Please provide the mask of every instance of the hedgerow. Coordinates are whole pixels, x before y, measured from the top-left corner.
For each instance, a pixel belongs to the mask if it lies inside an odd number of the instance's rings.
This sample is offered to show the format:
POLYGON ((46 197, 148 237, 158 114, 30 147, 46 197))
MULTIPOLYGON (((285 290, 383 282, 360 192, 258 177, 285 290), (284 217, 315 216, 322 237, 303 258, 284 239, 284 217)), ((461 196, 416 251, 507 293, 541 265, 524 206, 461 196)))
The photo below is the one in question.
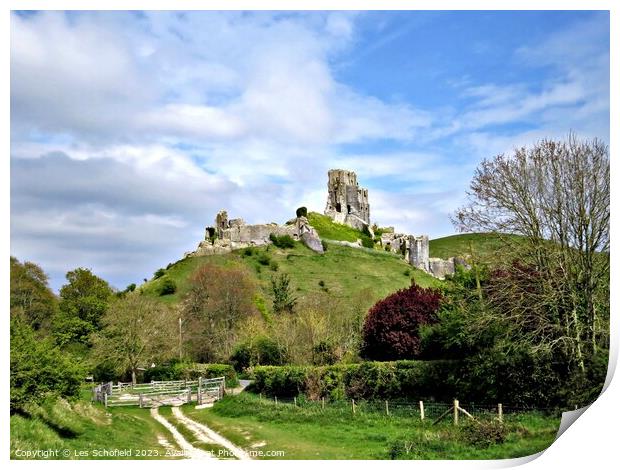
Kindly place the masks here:
POLYGON ((304 394, 313 399, 324 398, 335 399, 349 398, 360 399, 412 398, 420 399, 427 398, 449 400, 455 397, 458 372, 458 361, 397 361, 395 362, 365 362, 354 364, 340 364, 328 366, 258 366, 253 368, 252 373, 254 380, 252 391, 272 396, 288 397, 304 394))

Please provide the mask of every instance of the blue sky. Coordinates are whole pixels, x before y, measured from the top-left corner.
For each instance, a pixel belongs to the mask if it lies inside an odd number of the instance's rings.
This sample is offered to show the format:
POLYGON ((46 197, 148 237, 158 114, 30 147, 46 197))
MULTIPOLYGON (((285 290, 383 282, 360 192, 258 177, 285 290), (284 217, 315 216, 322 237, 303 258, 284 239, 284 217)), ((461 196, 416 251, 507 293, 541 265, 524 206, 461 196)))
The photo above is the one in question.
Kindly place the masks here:
POLYGON ((42 12, 11 15, 11 254, 38 263, 50 274, 52 287, 59 288, 67 270, 85 265, 120 289, 137 281, 196 247, 219 208, 250 222, 286 221, 300 204, 321 212, 324 208, 327 169, 339 167, 357 171, 360 183, 369 189, 372 220, 403 232, 437 237, 455 233, 449 217, 463 201, 472 173, 481 160, 545 138, 564 138, 571 131, 584 138, 597 137, 609 142, 609 15, 605 12, 570 11, 464 12, 42 12))

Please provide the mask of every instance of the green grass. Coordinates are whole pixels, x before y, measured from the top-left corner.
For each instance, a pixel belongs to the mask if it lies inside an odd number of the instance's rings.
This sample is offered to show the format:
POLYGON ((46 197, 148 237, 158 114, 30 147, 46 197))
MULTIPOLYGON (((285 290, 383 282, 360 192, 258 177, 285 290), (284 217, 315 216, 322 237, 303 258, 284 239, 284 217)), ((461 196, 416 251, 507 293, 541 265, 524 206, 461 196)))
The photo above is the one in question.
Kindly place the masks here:
POLYGON ((211 263, 224 266, 235 266, 244 265, 257 282, 260 294, 268 307, 270 303, 270 281, 273 274, 288 273, 296 296, 301 296, 326 289, 342 298, 350 298, 359 292, 368 289, 372 292, 369 307, 376 301, 397 290, 409 286, 412 278, 423 287, 438 286, 441 282, 424 272, 413 268, 403 259, 397 255, 378 250, 364 250, 328 243, 328 250, 323 254, 318 254, 296 241, 294 248, 284 249, 268 246, 254 249, 251 256, 244 255, 244 250, 238 250, 229 254, 187 258, 179 261, 168 269, 165 276, 172 278, 177 283, 177 291, 174 295, 158 296, 158 284, 162 279, 151 281, 140 287, 145 294, 169 303, 179 302, 190 287, 190 275, 202 265, 211 263), (277 264, 276 272, 268 264, 262 264, 259 259, 266 257, 277 264))
POLYGON ((509 431, 505 442, 485 448, 475 448, 461 440, 459 429, 446 422, 433 426, 430 419, 422 422, 417 418, 404 416, 386 416, 378 412, 358 413, 353 417, 348 408, 326 406, 323 412, 319 407, 307 408, 280 403, 277 407, 273 402, 245 393, 232 397, 226 397, 210 409, 197 410, 192 407, 185 407, 185 413, 193 419, 206 424, 245 450, 284 451, 283 459, 388 459, 392 457, 390 450, 406 442, 411 452, 401 454, 397 458, 432 459, 499 459, 526 456, 542 451, 553 442, 559 426, 559 418, 533 413, 506 416, 505 420, 509 431))
POLYGON ((37 449, 58 449, 58 455, 48 457, 52 459, 132 459, 175 458, 166 456, 166 449, 158 440, 159 436, 165 438, 171 446, 178 451, 174 438, 167 430, 150 416, 149 410, 131 407, 105 408, 83 400, 72 403, 62 400, 49 400, 37 407, 31 407, 28 414, 15 414, 10 417, 10 459, 23 459, 28 457, 17 455, 17 451, 37 449), (130 451, 132 455, 113 457, 94 454, 103 450, 113 451, 117 449, 130 451))
POLYGON ((366 236, 362 232, 358 230, 343 224, 335 223, 330 217, 314 212, 309 212, 307 217, 309 222, 316 230, 319 235, 322 239, 335 240, 354 242, 366 236))
MULTIPOLYGON (((479 259, 491 261, 501 255, 501 251, 505 246, 499 235, 488 233, 468 233, 449 236, 436 239, 429 241, 429 257, 444 258, 444 259, 455 256, 460 256, 464 257, 472 254, 479 259)), ((512 241, 518 241, 520 237, 515 235, 503 235, 501 236, 512 241)))

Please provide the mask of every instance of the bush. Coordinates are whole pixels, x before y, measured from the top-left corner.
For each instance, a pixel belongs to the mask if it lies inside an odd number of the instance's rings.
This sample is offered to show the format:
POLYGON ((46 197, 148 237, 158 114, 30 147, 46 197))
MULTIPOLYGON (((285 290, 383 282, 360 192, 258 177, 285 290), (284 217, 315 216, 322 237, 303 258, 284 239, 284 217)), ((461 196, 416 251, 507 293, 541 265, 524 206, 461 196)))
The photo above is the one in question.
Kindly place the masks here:
POLYGON ((254 368, 253 372, 254 376, 254 382, 251 389, 273 396, 290 397, 296 396, 305 391, 305 385, 307 368, 300 366, 260 366, 254 368))
POLYGON ((366 236, 362 236, 361 238, 362 244, 363 247, 370 248, 374 248, 374 242, 371 237, 366 236))
POLYGON ((273 260, 271 260, 269 264, 270 269, 275 272, 276 271, 278 271, 279 265, 277 261, 273 260))
POLYGON ((507 430, 503 423, 498 420, 485 421, 469 420, 460 428, 459 437, 466 444, 479 448, 485 448, 491 445, 503 443, 505 441, 507 434, 507 430))
POLYGON ((112 381, 118 378, 118 374, 115 365, 111 362, 105 361, 96 365, 93 370, 93 379, 95 383, 108 382, 112 381))
POLYGON ((360 352, 363 357, 376 360, 410 359, 416 357, 420 351, 420 345, 419 326, 438 322, 437 312, 442 297, 438 290, 412 285, 393 294, 378 302, 370 309, 363 326, 363 344, 360 352))
POLYGON ((163 268, 159 268, 161 269, 156 270, 154 274, 154 279, 158 279, 165 275, 165 269, 163 268))
POLYGON ((489 403, 509 403, 513 405, 526 407, 537 406, 552 407, 563 401, 558 397, 558 393, 566 387, 566 379, 552 366, 561 362, 558 357, 535 357, 523 350, 515 350, 507 355, 503 350, 492 348, 467 358, 464 362, 464 366, 467 371, 467 379, 463 383, 463 392, 472 400, 489 403))
POLYGON ((284 363, 286 358, 284 353, 276 342, 267 337, 259 337, 253 340, 245 342, 236 346, 230 358, 235 370, 240 372, 248 368, 258 365, 280 365, 284 363))
POLYGON ((337 354, 336 354, 334 345, 325 340, 321 341, 312 348, 312 361, 313 365, 331 365, 337 362, 338 358, 337 354))
POLYGON ((159 288, 159 295, 161 296, 173 294, 176 292, 177 288, 176 284, 173 279, 167 278, 162 281, 162 282, 159 288))
POLYGON ((296 209, 296 216, 299 217, 307 217, 308 213, 308 211, 306 207, 302 206, 296 209))
POLYGON ((199 377, 208 378, 225 377, 226 387, 232 388, 238 386, 239 383, 236 372, 232 365, 226 364, 203 364, 195 363, 184 370, 184 378, 191 379, 196 379, 199 377))
POLYGON ((284 249, 289 248, 293 248, 295 245, 295 240, 289 235, 278 236, 272 233, 269 237, 270 241, 272 242, 274 246, 284 249))
POLYGON ((242 252, 242 256, 247 257, 251 257, 255 252, 255 251, 254 247, 246 247, 242 252))
POLYGON ((153 380, 195 380, 200 377, 207 378, 225 377, 227 387, 234 387, 238 385, 238 381, 236 373, 233 367, 227 364, 211 364, 189 363, 176 360, 169 363, 147 369, 144 374, 144 381, 149 382, 153 380))
POLYGON ((271 260, 270 256, 266 253, 265 252, 261 252, 258 256, 257 259, 260 264, 266 266, 268 266, 271 260))
POLYGON ((323 251, 327 251, 328 247, 328 245, 326 241, 325 240, 321 240, 321 244, 323 249, 323 251))

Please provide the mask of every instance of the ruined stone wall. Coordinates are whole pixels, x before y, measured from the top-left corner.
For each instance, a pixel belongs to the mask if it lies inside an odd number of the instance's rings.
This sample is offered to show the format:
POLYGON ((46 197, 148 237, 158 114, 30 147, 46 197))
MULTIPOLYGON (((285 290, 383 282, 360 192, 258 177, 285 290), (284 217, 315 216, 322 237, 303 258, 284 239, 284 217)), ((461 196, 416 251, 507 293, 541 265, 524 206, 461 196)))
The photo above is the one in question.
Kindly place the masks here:
POLYGON ((207 227, 205 231, 205 239, 199 243, 197 250, 186 254, 186 256, 199 256, 228 253, 233 250, 254 246, 260 246, 271 244, 270 235, 282 236, 289 235, 294 239, 301 241, 315 252, 322 253, 323 249, 321 241, 318 234, 305 217, 299 217, 284 225, 279 225, 274 223, 266 224, 254 224, 248 225, 240 218, 228 220, 227 212, 223 210, 216 215, 215 222, 215 227, 207 227))

